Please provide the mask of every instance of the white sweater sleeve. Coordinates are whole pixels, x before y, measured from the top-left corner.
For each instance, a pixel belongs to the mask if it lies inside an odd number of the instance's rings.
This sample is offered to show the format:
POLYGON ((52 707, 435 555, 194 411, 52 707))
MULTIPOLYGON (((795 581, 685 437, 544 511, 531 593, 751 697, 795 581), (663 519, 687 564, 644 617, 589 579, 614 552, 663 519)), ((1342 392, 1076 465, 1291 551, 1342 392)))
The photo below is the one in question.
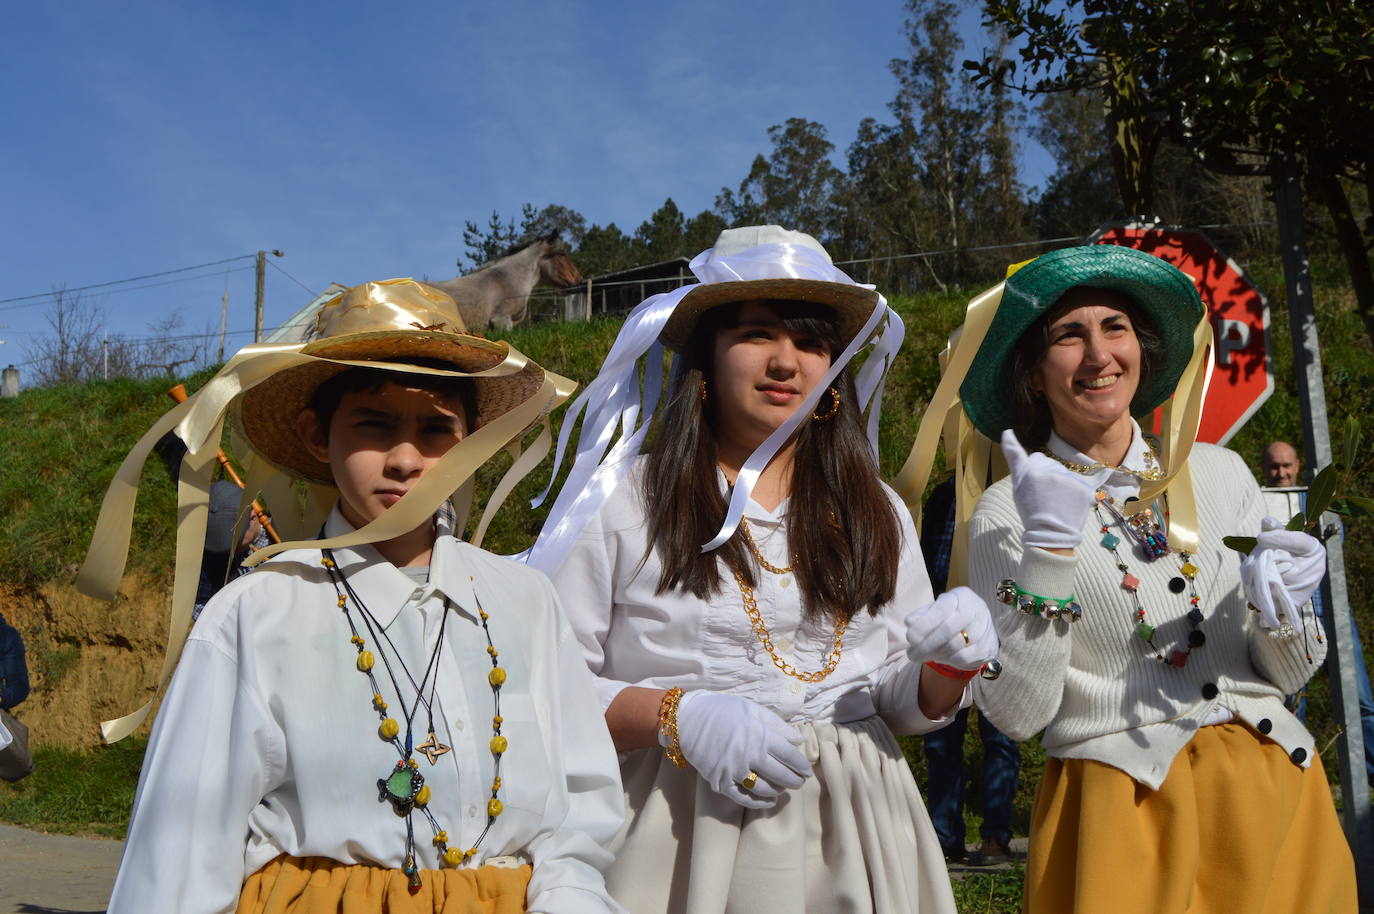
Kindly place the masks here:
MULTIPOLYGON (((1328 646, 1321 625, 1308 605, 1303 611, 1303 632, 1292 636, 1273 635, 1258 624, 1258 614, 1249 612, 1246 632, 1252 661, 1257 671, 1287 695, 1297 692, 1323 664, 1328 646)), ((1233 464, 1229 477, 1235 480, 1238 490, 1233 497, 1238 505, 1236 527, 1225 534, 1254 536, 1259 533, 1265 513, 1262 494, 1242 458, 1233 452, 1223 451, 1233 464)), ((1227 558, 1239 565, 1240 553, 1232 553, 1227 558)), ((1241 588, 1239 571, 1233 577, 1241 588)), ((1287 523, 1288 517, 1277 519, 1287 523)))
POLYGON ((1068 597, 1072 590, 1077 558, 1060 556, 1035 548, 1023 551, 1021 541, 1022 526, 1008 493, 986 493, 969 525, 969 584, 989 605, 999 637, 1002 674, 997 680, 974 680, 974 700, 997 728, 1017 741, 1030 738, 1053 720, 1060 706, 1071 650, 1071 624, 1022 613, 996 600, 996 585, 1004 578, 1013 577, 1023 590, 1049 597, 1068 597))
POLYGON ((175 911, 184 914, 216 914, 235 911, 244 879, 244 850, 250 814, 283 770, 282 736, 261 698, 241 680, 239 663, 220 646, 193 637, 186 644, 175 675, 159 711, 144 761, 122 861, 109 905, 111 914, 175 911))

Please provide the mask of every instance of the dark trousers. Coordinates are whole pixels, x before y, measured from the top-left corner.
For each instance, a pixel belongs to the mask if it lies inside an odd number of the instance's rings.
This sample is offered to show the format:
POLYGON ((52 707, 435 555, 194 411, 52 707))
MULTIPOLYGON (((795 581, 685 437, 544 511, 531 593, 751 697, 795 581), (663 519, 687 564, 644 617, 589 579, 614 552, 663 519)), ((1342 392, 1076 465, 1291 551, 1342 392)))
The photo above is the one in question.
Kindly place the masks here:
MULTIPOLYGON (((942 848, 948 853, 965 851, 965 828, 963 814, 964 771, 963 746, 970 709, 962 709, 948 726, 923 736, 923 746, 928 768, 927 805, 942 848)), ((984 747, 981 783, 982 804, 980 834, 983 839, 993 839, 1005 845, 1011 840, 1011 819, 1021 760, 1019 745, 999 731, 980 714, 978 718, 978 731, 984 747)))

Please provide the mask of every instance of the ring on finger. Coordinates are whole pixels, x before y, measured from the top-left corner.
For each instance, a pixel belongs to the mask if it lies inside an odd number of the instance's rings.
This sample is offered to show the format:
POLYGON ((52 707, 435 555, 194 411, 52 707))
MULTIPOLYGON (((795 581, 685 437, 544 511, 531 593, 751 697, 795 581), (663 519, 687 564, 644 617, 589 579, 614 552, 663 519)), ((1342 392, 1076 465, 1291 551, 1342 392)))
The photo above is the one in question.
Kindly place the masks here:
POLYGON ((965 630, 960 630, 959 633, 962 636, 965 646, 971 646, 971 640, 969 635, 965 630))
POLYGON ((747 791, 752 791, 756 785, 758 780, 758 776, 756 772, 750 770, 740 782, 740 787, 747 791))

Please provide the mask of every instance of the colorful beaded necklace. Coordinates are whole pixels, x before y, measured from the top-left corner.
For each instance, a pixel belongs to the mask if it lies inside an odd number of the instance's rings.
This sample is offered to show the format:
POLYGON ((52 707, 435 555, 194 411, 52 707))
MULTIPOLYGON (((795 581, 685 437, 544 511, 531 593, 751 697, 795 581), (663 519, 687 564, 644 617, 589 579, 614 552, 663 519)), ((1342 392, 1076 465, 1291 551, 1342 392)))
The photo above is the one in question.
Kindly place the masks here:
MULTIPOLYGON (((1112 553, 1118 570, 1123 574, 1120 587, 1129 594, 1134 607, 1135 636, 1147 643, 1154 652, 1154 659, 1176 668, 1184 667, 1191 652, 1205 644, 1206 638, 1200 626, 1204 619, 1196 586, 1197 566, 1193 564, 1189 553, 1179 552, 1180 574, 1169 581, 1169 590, 1178 595, 1188 590, 1189 610, 1186 617, 1190 627, 1184 649, 1173 648, 1166 651, 1155 643, 1156 628, 1147 621, 1145 608, 1139 596, 1140 580, 1132 574, 1122 555, 1121 547, 1123 538, 1110 530, 1114 525, 1130 540, 1141 547, 1147 562, 1154 561, 1172 552, 1161 526, 1155 519, 1159 514, 1157 508, 1147 508, 1128 517, 1119 510, 1113 497, 1098 489, 1093 509, 1099 523, 1100 544, 1112 553)), ((1138 500, 1132 495, 1127 502, 1138 500)))
POLYGON ((357 653, 356 668, 367 676, 373 693, 372 703, 380 718, 377 735, 396 749, 400 757, 394 768, 377 782, 378 802, 390 802, 396 815, 405 817, 407 835, 403 869, 412 895, 422 887, 416 856, 412 816, 416 808, 426 817, 434 834, 432 841, 445 865, 458 866, 471 860, 504 808, 498 796, 501 786, 501 761, 509 742, 501 732, 500 691, 506 680, 506 672, 498 663, 499 653, 494 646, 488 624, 489 616, 478 599, 478 612, 492 666, 487 678, 493 694, 492 737, 489 744, 494 766, 486 825, 468 851, 448 846, 448 835, 428 809, 431 793, 414 756, 416 749, 428 758, 431 765, 451 748, 439 742, 434 728, 432 706, 437 683, 438 663, 445 639, 445 629, 451 606, 446 597, 437 642, 420 682, 416 683, 386 631, 366 607, 339 568, 330 550, 322 550, 322 562, 336 591, 337 605, 344 615, 357 653), (387 705, 374 672, 375 658, 359 631, 347 604, 351 598, 369 635, 373 638, 401 707, 406 726, 404 742, 400 740, 400 724, 387 714, 387 705), (387 652, 381 648, 383 640, 417 695, 408 712, 387 652), (413 721, 422 704, 429 715, 428 739, 417 747, 413 743, 413 721), (428 700, 423 695, 427 682, 431 691, 428 700))

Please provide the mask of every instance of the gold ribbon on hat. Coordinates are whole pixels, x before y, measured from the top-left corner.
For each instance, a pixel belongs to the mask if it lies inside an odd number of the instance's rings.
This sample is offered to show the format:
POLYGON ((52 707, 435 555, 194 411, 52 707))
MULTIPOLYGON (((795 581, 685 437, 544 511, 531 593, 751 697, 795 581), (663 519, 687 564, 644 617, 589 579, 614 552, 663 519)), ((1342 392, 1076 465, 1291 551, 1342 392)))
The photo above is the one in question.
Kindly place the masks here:
MULTIPOLYGON (((967 583, 968 524, 984 490, 1009 472, 1000 447, 972 426, 958 392, 998 308, 1005 283, 1000 283, 970 300, 963 325, 946 350, 946 368, 924 413, 908 457, 891 484, 908 506, 919 529, 925 489, 941 444, 955 474, 956 506, 955 527, 950 560, 948 588, 967 583)), ((1211 324, 1205 312, 1194 327, 1192 355, 1178 381, 1173 397, 1164 405, 1161 464, 1165 471, 1161 479, 1142 483, 1139 500, 1125 507, 1125 514, 1141 511, 1162 494, 1168 498, 1168 538, 1175 551, 1197 553, 1200 543, 1196 501, 1188 461, 1200 423, 1203 402, 1211 378, 1213 340, 1211 324)), ((1008 276, 1022 264, 1008 270, 1008 276)))
MULTIPOLYGON (((153 698, 131 714, 100 724, 107 742, 123 739, 143 722, 174 671, 189 630, 202 557, 212 470, 229 409, 241 394, 284 369, 320 361, 386 370, 473 378, 506 376, 534 364, 513 348, 502 363, 481 371, 429 369, 397 363, 323 359, 300 352, 300 344, 260 344, 242 349, 198 392, 166 413, 130 450, 107 489, 88 554, 76 581, 80 592, 104 600, 114 600, 126 567, 133 512, 143 466, 155 443, 174 429, 187 446, 178 483, 178 522, 174 586, 166 650, 153 698)), ((525 459, 517 459, 483 513, 482 532, 515 484, 539 462, 531 455, 547 451, 549 437, 547 413, 575 391, 575 382, 544 370, 541 386, 534 394, 458 442, 399 500, 378 518, 352 533, 323 540, 309 539, 326 497, 331 504, 338 494, 328 486, 308 486, 306 504, 292 515, 299 501, 290 481, 267 460, 247 449, 238 451, 246 457, 245 498, 266 491, 284 534, 298 538, 259 550, 243 563, 250 567, 285 549, 345 547, 383 541, 413 530, 431 516, 443 500, 459 490, 490 457, 542 418, 545 428, 525 459)))

